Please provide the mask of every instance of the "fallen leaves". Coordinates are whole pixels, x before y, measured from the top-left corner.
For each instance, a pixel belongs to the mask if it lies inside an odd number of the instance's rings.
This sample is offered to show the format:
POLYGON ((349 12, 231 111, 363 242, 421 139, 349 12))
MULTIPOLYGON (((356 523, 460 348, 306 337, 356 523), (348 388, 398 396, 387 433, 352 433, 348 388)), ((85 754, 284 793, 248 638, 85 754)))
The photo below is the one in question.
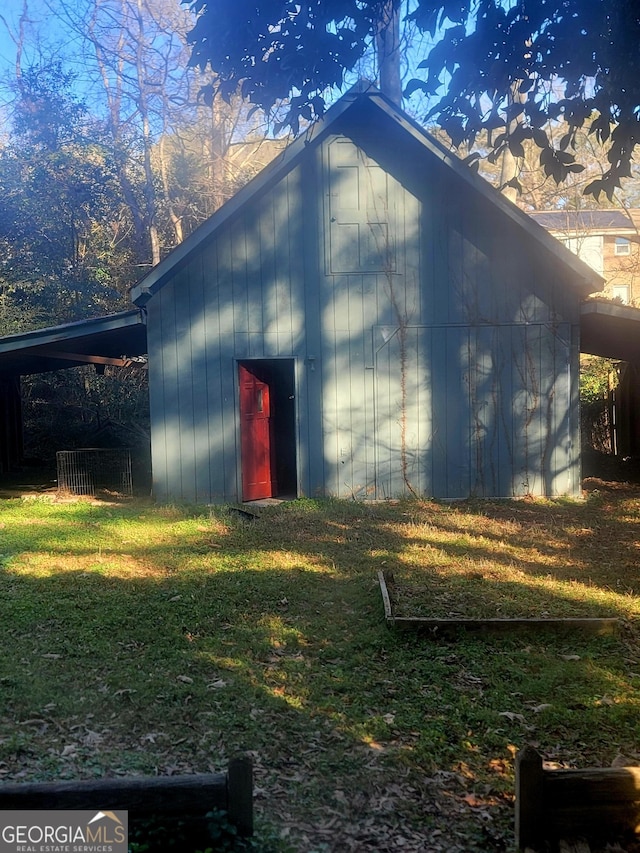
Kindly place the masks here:
POLYGON ((25 726, 44 727, 48 727, 48 722, 42 719, 34 718, 20 722, 20 725, 25 726))
MULTIPOLYGON (((640 684, 627 685, 626 673, 640 673, 636 631, 631 628, 623 665, 618 651, 567 640, 481 641, 474 639, 411 641, 381 629, 372 571, 379 560, 416 581, 416 593, 428 587, 429 606, 468 615, 468 604, 480 610, 495 605, 505 614, 525 602, 536 613, 572 607, 574 591, 598 592, 600 559, 568 567, 564 586, 553 588, 546 578, 571 557, 563 517, 584 514, 584 507, 504 503, 445 507, 424 502, 370 506, 304 501, 273 510, 268 524, 218 528, 211 543, 213 521, 188 518, 176 507, 159 535, 141 536, 135 554, 151 567, 145 578, 110 571, 105 561, 100 578, 72 554, 73 536, 38 557, 50 568, 45 581, 11 575, 10 622, 5 625, 0 740, 0 779, 219 771, 233 752, 250 748, 255 757, 256 811, 290 840, 293 851, 456 853, 510 849, 512 834, 513 758, 526 741, 567 767, 610 762, 617 749, 633 758, 636 729, 629 712, 640 684), (346 533, 336 544, 335 527, 346 533)), ((614 573, 625 585, 608 584, 630 613, 637 605, 628 589, 637 581, 618 566, 614 573)), ((611 530, 632 540, 637 541, 637 523, 616 521, 611 530)), ((115 564, 119 545, 106 528, 100 532, 115 564)), ((127 538, 140 521, 127 519, 127 538)), ((577 532, 590 525, 576 521, 577 532)))
POLYGON ((507 711, 502 711, 504 712, 499 712, 498 716, 506 718, 511 721, 517 721, 525 723, 525 718, 523 714, 507 711))
POLYGON ((114 697, 131 699, 132 694, 137 693, 137 690, 132 688, 121 688, 114 691, 113 694, 114 697))
POLYGON ((549 709, 554 706, 550 703, 542 703, 530 706, 530 709, 533 713, 538 714, 549 709))
POLYGON ((489 760, 487 767, 490 771, 501 776, 510 777, 513 771, 513 760, 507 760, 503 758, 493 758, 489 760))
POLYGON ((99 733, 91 730, 87 730, 86 734, 82 737, 82 745, 90 747, 95 747, 102 743, 104 737, 99 733))
POLYGON ((139 739, 142 744, 150 743, 151 744, 155 744, 158 738, 163 736, 162 733, 154 732, 148 732, 139 739))

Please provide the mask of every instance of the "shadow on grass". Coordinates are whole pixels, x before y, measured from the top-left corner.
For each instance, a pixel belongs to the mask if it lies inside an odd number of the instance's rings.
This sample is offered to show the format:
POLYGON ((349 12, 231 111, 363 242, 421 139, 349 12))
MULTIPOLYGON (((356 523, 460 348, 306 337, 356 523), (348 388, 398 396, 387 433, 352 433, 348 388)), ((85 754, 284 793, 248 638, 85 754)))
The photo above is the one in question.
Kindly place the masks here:
MULTIPOLYGON (((563 508, 512 506, 527 515, 504 530, 502 538, 488 529, 507 505, 451 507, 415 502, 394 506, 302 501, 267 510, 257 521, 245 524, 218 510, 149 510, 53 507, 23 524, 0 511, 4 527, 0 636, 0 778, 59 778, 131 772, 166 773, 219 770, 235 752, 250 750, 257 767, 257 806, 290 831, 298 846, 360 833, 369 849, 383 849, 379 838, 392 832, 433 839, 446 830, 452 850, 504 850, 511 830, 512 761, 515 750, 528 742, 538 746, 550 760, 583 766, 609 764, 618 752, 633 753, 640 737, 637 651, 624 637, 610 640, 540 635, 493 639, 462 637, 455 643, 436 643, 390 632, 384 623, 376 569, 411 565, 407 550, 428 541, 434 527, 459 534, 463 512, 480 520, 474 558, 504 565, 501 552, 493 555, 489 533, 516 549, 521 535, 552 511, 558 529, 586 524, 582 505, 563 515, 563 508)), ((521 573, 520 592, 551 609, 566 595, 532 588, 532 580, 548 568, 532 559, 521 573)), ((505 583, 483 576, 479 594, 487 599, 505 597, 505 583)), ((611 521, 631 549, 633 522, 611 521)), ((437 542, 451 560, 460 559, 459 543, 437 542)), ((447 592, 455 599, 469 579, 454 576, 447 592)), ((621 596, 616 615, 628 615, 621 596)))

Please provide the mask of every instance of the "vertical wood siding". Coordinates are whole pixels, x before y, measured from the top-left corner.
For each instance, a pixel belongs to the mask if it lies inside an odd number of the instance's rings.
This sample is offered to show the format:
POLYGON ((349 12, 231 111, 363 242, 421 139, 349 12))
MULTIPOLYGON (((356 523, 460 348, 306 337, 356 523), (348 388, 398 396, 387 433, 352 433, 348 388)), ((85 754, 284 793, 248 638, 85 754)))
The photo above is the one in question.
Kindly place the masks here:
POLYGON ((475 197, 449 169, 423 154, 418 167, 397 166, 402 151, 373 157, 348 137, 337 134, 308 149, 296 167, 217 230, 148 304, 154 487, 157 497, 199 501, 239 500, 241 496, 236 362, 254 357, 295 359, 298 478, 300 493, 383 499, 411 491, 440 497, 573 494, 579 490, 577 398, 578 300, 555 265, 543 258, 528 236, 483 198, 475 197))
POLYGON ((351 140, 339 138, 326 142, 323 161, 325 197, 325 248, 323 381, 325 481, 329 493, 383 498, 410 492, 451 498, 575 493, 579 490, 578 429, 575 413, 577 386, 577 300, 552 266, 535 255, 522 231, 495 213, 484 199, 474 199, 441 167, 422 173, 422 185, 415 180, 410 190, 374 163, 351 140), (367 360, 365 339, 371 335, 372 358, 367 360))
MULTIPOLYGON (((174 498, 193 501, 232 501, 241 499, 238 422, 237 363, 239 359, 288 357, 305 360, 306 354, 304 246, 308 218, 315 219, 312 205, 306 208, 299 168, 222 230, 177 273, 149 303, 150 388, 153 446, 154 491, 159 499, 174 498)), ((298 385, 304 391, 305 380, 302 374, 298 385)))

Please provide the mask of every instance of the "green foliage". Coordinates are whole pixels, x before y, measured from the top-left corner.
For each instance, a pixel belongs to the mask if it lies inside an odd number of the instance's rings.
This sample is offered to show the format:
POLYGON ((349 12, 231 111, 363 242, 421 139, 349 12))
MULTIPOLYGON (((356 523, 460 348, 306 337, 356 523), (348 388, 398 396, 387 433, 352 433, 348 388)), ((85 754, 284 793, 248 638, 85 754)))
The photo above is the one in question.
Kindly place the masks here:
POLYGON ((209 65, 216 75, 215 91, 227 98, 239 89, 244 97, 266 110, 288 97, 286 123, 297 130, 300 119, 311 119, 323 113, 327 92, 341 88, 347 74, 355 69, 386 20, 391 6, 403 8, 405 22, 436 40, 421 58, 405 91, 406 96, 419 91, 433 103, 426 118, 436 117, 456 145, 474 142, 481 131, 493 133, 494 158, 507 147, 516 158, 524 156, 524 142, 531 139, 540 150, 540 163, 546 175, 560 181, 583 168, 573 153, 577 131, 586 125, 608 149, 609 161, 607 172, 584 190, 598 197, 602 191, 610 197, 630 171, 639 125, 638 46, 640 42, 640 13, 634 0, 622 0, 614 5, 586 0, 529 0, 525 3, 505 3, 500 0, 471 0, 403 3, 399 0, 335 0, 326 3, 293 1, 262 3, 248 14, 246 4, 228 0, 183 0, 198 16, 190 37, 193 63, 204 70, 209 65), (564 122, 565 133, 556 147, 543 127, 549 120, 564 122))
POLYGON ((81 447, 130 447, 133 452, 132 458, 134 485, 142 490, 148 490, 150 465, 150 438, 147 372, 137 368, 128 369, 107 366, 103 375, 97 374, 92 366, 88 366, 22 378, 22 397, 24 428, 25 457, 40 462, 49 467, 55 466, 55 453, 59 450, 71 450, 81 447))
POLYGON ((211 847, 201 853, 213 853, 219 851, 229 851, 229 853, 276 853, 284 849, 278 837, 272 830, 260 826, 252 837, 246 838, 240 837, 236 826, 229 821, 227 813, 220 810, 211 810, 207 815, 207 827, 211 842, 211 847))
POLYGON ((73 93, 74 75, 64 71, 60 61, 50 65, 32 66, 22 72, 17 85, 19 97, 14 108, 13 123, 13 130, 17 138, 25 145, 39 151, 55 151, 65 144, 74 144, 83 128, 87 113, 85 103, 73 93))
POLYGON ((117 280, 118 254, 115 250, 113 225, 120 217, 120 207, 115 186, 114 163, 102 141, 98 127, 89 120, 86 107, 73 93, 73 78, 56 65, 28 69, 21 77, 9 143, 0 152, 0 192, 4 200, 0 215, 0 332, 5 333, 94 316, 125 307, 122 283, 117 280))
POLYGON ((582 444, 586 454, 584 458, 585 470, 589 468, 589 452, 593 451, 608 456, 613 453, 610 417, 610 395, 619 382, 619 366, 615 360, 592 356, 582 355, 580 366, 580 411, 582 444))
MULTIPOLYGON (((195 72, 188 68, 184 39, 186 12, 182 13, 171 0, 157 8, 144 3, 137 14, 129 4, 94 4, 84 0, 75 6, 56 0, 46 12, 57 17, 56 33, 74 35, 51 52, 66 59, 22 66, 23 57, 36 53, 37 28, 28 27, 20 34, 24 49, 18 58, 15 80, 7 72, 0 85, 12 93, 6 105, 0 155, 0 336, 114 312, 130 307, 129 289, 155 262, 189 234, 265 162, 263 153, 236 158, 228 155, 231 142, 245 133, 258 141, 265 136, 256 116, 249 122, 243 104, 214 111, 189 95, 195 72), (104 90, 88 97, 85 82, 67 69, 82 67, 95 84, 104 83, 104 90)), ((11 25, 3 18, 0 27, 11 25)))
MULTIPOLYGON (((586 0, 565 0, 553 3, 542 0, 520 4, 505 4, 492 0, 483 0, 474 6, 473 26, 469 28, 470 8, 465 2, 454 26, 445 30, 438 44, 421 65, 427 80, 417 80, 412 84, 435 97, 446 91, 431 111, 456 142, 473 141, 481 129, 492 130, 495 157, 507 146, 515 157, 523 157, 523 141, 532 140, 540 149, 540 163, 546 175, 558 182, 583 169, 574 156, 576 133, 585 126, 608 148, 608 170, 584 189, 597 198, 604 190, 610 201, 622 178, 630 176, 631 161, 638 136, 639 85, 634 72, 640 40, 640 14, 634 0, 623 0, 613 8, 586 0), (543 128, 548 120, 563 121, 566 131, 556 148, 543 128)), ((433 30, 433 17, 422 18, 430 4, 420 2, 412 17, 433 30)))
POLYGON ((582 404, 592 404, 605 401, 613 388, 617 385, 618 377, 617 364, 615 360, 593 356, 583 356, 580 368, 580 399, 582 404))
POLYGON ((167 821, 159 817, 136 822, 129 830, 129 853, 164 853, 164 851, 176 851, 176 853, 195 853, 197 843, 194 839, 188 823, 184 821, 167 821))
POLYGON ((296 133, 301 118, 309 120, 323 113, 325 106, 323 92, 328 87, 341 88, 346 71, 352 68, 365 51, 377 23, 380 2, 322 2, 292 3, 269 2, 254 6, 249 16, 244 5, 230 2, 209 3, 204 0, 188 0, 191 9, 199 15, 188 39, 193 46, 191 62, 204 71, 209 64, 216 74, 216 90, 227 100, 238 91, 246 99, 268 111, 278 102, 288 99, 286 121, 296 133))

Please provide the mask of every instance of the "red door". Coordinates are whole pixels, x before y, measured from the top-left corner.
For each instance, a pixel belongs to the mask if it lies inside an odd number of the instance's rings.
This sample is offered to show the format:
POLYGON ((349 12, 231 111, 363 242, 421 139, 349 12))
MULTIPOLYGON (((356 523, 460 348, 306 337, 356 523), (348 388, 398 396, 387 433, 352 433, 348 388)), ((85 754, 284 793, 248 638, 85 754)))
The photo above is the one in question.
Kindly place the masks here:
POLYGON ((268 384, 257 376, 250 366, 240 364, 239 370, 242 480, 243 500, 249 501, 273 496, 276 491, 273 442, 272 437, 270 389, 268 384))

